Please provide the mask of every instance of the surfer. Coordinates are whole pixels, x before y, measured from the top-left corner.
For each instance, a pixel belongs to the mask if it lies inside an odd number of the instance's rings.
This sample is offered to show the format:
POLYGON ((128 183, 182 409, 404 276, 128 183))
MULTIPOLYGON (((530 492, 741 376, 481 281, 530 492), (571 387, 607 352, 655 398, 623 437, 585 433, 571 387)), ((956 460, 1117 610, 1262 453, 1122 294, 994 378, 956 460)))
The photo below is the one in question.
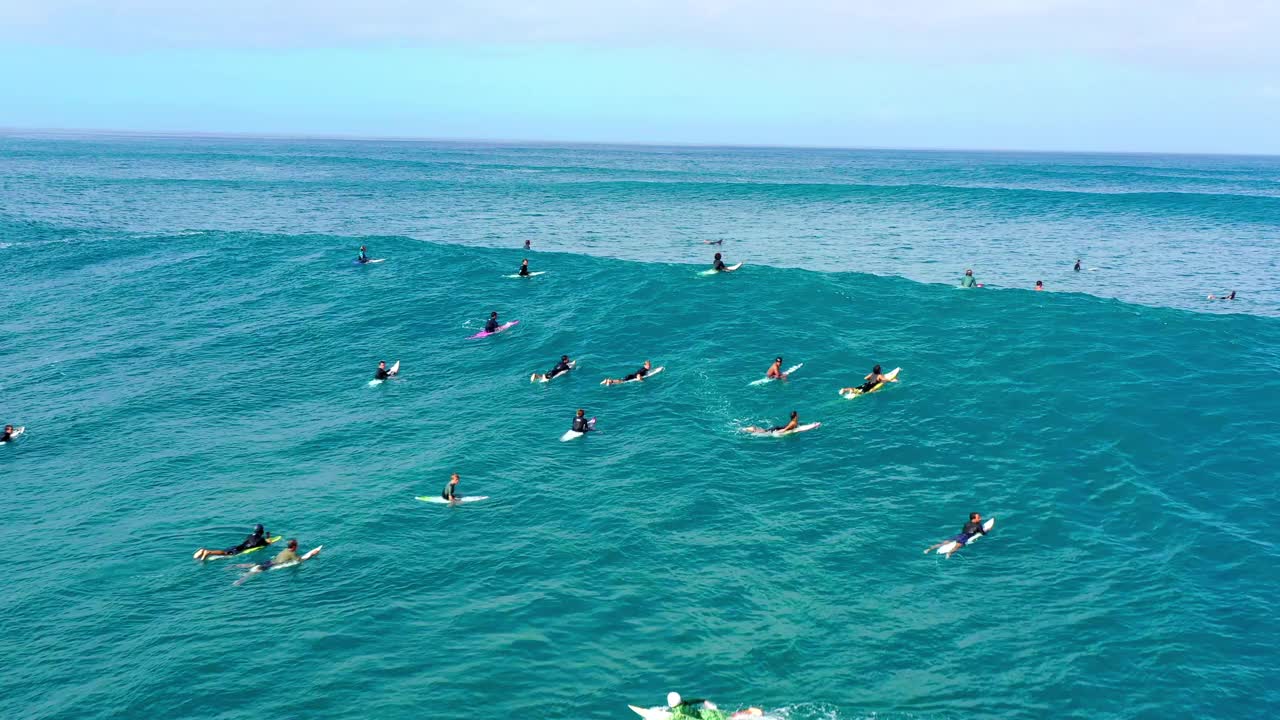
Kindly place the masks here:
POLYGON ((1044 289, 1042 280, 1037 280, 1035 284, 1035 291, 1043 291, 1044 289))
POLYGON ((575 432, 584 433, 584 434, 593 430, 592 423, 586 418, 584 409, 578 409, 571 425, 571 430, 575 432))
POLYGON ((375 372, 375 380, 385 380, 391 376, 391 375, 387 368, 385 360, 379 362, 378 366, 375 372))
POLYGON ((569 372, 572 368, 571 362, 568 355, 562 355, 558 363, 547 373, 543 375, 534 374, 531 380, 535 380, 544 379, 548 381, 562 374, 569 372))
POLYGON ((745 432, 760 434, 785 433, 796 429, 799 425, 798 411, 791 411, 789 422, 784 425, 775 426, 770 428, 763 428, 755 426, 749 426, 742 429, 745 432))
POLYGON ((784 359, 780 356, 774 359, 775 360, 766 373, 766 378, 786 380, 786 374, 781 371, 781 366, 784 359))
POLYGON ((723 262, 721 253, 717 252, 714 256, 713 269, 714 272, 730 272, 729 268, 723 262))
POLYGON ((359 249, 357 260, 358 263, 363 264, 369 262, 366 251, 366 247, 362 245, 359 249))
POLYGON ((842 388, 839 392, 843 394, 849 393, 860 394, 869 392, 879 384, 887 382, 897 382, 896 377, 891 379, 886 377, 882 372, 881 366, 877 364, 870 373, 864 376, 864 384, 857 387, 842 388))
POLYGON ((518 274, 522 277, 528 277, 530 274, 528 267, 528 260, 524 259, 518 274))
POLYGON ((498 312, 493 311, 484 328, 484 332, 489 333, 495 333, 499 327, 498 316, 498 312))
POLYGON ((448 483, 442 491, 441 497, 451 504, 455 503, 458 499, 455 493, 457 484, 459 483, 460 477, 457 473, 453 473, 448 483))
POLYGON ((527 239, 524 242, 524 249, 526 250, 530 250, 531 248, 531 241, 527 239))
POLYGON ((948 557, 957 550, 964 546, 967 542, 975 536, 981 534, 985 535, 986 531, 983 527, 983 525, 980 513, 972 512, 969 516, 969 521, 965 523, 960 533, 952 537, 931 546, 923 552, 926 554, 950 542, 957 543, 955 548, 947 554, 948 557))
POLYGON ((1208 297, 1209 300, 1221 300, 1232 301, 1236 299, 1236 291, 1233 290, 1229 295, 1223 296, 1216 296, 1211 293, 1208 297))
POLYGON ((257 524, 252 532, 243 542, 236 546, 225 550, 211 550, 203 548, 198 549, 193 557, 197 560, 202 560, 212 556, 225 556, 236 555, 248 550, 269 545, 268 535, 262 524, 257 524))
POLYGON ((1081 270, 1081 259, 1077 258, 1075 262, 1073 270, 1076 272, 1080 272, 1081 270))
POLYGON ((982 287, 982 285, 976 281, 972 269, 967 269, 961 282, 961 287, 965 288, 982 287))
POLYGON ((300 564, 313 557, 320 551, 322 546, 317 546, 300 557, 297 553, 298 543, 297 539, 290 539, 287 544, 287 548, 279 553, 271 560, 257 564, 245 564, 238 567, 248 567, 248 572, 233 584, 239 586, 253 575, 274 568, 300 564))
POLYGON ((13 438, 14 432, 14 426, 10 425, 6 425, 3 433, 0 437, 0 443, 4 443, 9 441, 13 438))
POLYGON ((718 240, 703 240, 702 242, 707 245, 713 245, 722 246, 723 242, 723 238, 718 240))
POLYGON ((645 377, 651 370, 651 364, 650 360, 645 360, 642 366, 635 372, 620 379, 607 379, 601 384, 610 385, 624 383, 632 380, 643 381, 645 377))
POLYGON ((693 699, 685 700, 675 691, 668 693, 667 704, 673 718, 694 718, 700 720, 722 720, 725 716, 714 703, 705 699, 693 699))

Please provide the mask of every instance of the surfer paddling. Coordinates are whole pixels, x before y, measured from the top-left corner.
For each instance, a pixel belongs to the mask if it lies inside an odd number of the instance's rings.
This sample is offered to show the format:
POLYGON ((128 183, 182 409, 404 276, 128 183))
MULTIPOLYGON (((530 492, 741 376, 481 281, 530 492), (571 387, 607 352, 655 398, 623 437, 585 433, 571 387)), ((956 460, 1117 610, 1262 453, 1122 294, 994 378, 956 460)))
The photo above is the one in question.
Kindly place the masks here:
POLYGON ((948 558, 956 551, 965 545, 974 537, 978 535, 984 535, 988 532, 984 527, 980 513, 974 512, 969 514, 969 521, 964 524, 960 533, 950 538, 935 544, 924 550, 925 554, 950 543, 955 543, 954 547, 945 554, 948 558))
POLYGON ((548 381, 568 372, 573 369, 574 362, 570 360, 569 355, 562 355, 558 363, 547 373, 542 375, 535 373, 531 375, 530 382, 539 380, 548 381))
POLYGON ((876 364, 870 373, 863 377, 865 382, 861 386, 842 388, 840 394, 861 394, 869 392, 881 383, 892 382, 897 382, 896 376, 891 378, 882 373, 881 365, 876 364))
POLYGON ((627 375, 620 379, 610 378, 605 379, 601 384, 606 385, 612 385, 632 381, 643 381, 645 377, 650 373, 652 368, 650 360, 645 360, 641 368, 631 374, 627 375))
POLYGON ((320 552, 321 546, 316 547, 300 557, 297 553, 298 543, 297 539, 289 539, 286 549, 277 554, 273 559, 259 564, 243 564, 238 567, 250 569, 247 573, 234 583, 237 587, 253 575, 274 568, 285 567, 299 564, 313 557, 320 552))
POLYGON ((1221 296, 1216 296, 1212 294, 1208 295, 1208 300, 1217 300, 1232 301, 1236 299, 1236 291, 1232 290, 1229 295, 1221 296))
POLYGON ((237 555, 249 550, 268 546, 271 542, 263 525, 258 523, 251 534, 239 545, 223 550, 199 548, 193 556, 194 559, 202 561, 209 557, 237 555))
POLYGON ((785 433, 795 430, 799 425, 798 411, 792 411, 788 423, 770 428, 762 428, 755 426, 750 426, 743 428, 743 432, 748 432, 760 434, 781 433, 785 433))

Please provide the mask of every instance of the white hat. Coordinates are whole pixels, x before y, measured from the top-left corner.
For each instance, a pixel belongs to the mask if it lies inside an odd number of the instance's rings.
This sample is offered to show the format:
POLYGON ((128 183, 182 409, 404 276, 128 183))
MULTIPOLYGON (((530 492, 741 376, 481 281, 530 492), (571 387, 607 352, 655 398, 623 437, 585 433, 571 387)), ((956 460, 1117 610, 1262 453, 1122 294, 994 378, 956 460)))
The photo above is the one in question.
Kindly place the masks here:
POLYGON ((673 691, 668 694, 667 699, 667 703, 668 707, 673 708, 681 704, 681 697, 678 693, 673 691))

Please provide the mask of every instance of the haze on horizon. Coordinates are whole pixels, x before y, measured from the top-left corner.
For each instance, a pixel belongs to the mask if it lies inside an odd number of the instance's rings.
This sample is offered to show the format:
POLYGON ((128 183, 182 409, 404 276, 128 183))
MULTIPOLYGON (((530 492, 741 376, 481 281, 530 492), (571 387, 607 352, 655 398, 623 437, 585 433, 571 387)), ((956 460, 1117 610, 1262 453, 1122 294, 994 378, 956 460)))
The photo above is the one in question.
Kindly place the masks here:
POLYGON ((657 0, 642 4, 553 0, 533 5, 506 0, 444 1, 419 6, 399 0, 282 2, 121 0, 108 6, 83 0, 0 0, 0 126, 181 132, 548 140, 553 141, 1252 153, 1280 153, 1280 4, 1259 0, 1223 4, 1197 0, 1135 0, 1119 6, 1099 0, 972 0, 966 3, 802 0, 786 5, 758 0, 657 0))

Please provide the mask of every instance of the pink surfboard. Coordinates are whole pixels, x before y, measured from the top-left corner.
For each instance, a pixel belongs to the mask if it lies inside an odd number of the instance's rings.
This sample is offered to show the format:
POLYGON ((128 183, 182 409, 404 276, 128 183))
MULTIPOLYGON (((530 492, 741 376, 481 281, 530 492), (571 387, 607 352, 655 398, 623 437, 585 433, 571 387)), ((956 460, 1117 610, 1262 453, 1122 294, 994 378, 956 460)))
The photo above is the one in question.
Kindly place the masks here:
POLYGON ((500 333, 516 325, 520 321, 517 320, 511 321, 499 326, 494 332, 481 331, 469 337, 469 339, 483 338, 492 335, 500 333))

